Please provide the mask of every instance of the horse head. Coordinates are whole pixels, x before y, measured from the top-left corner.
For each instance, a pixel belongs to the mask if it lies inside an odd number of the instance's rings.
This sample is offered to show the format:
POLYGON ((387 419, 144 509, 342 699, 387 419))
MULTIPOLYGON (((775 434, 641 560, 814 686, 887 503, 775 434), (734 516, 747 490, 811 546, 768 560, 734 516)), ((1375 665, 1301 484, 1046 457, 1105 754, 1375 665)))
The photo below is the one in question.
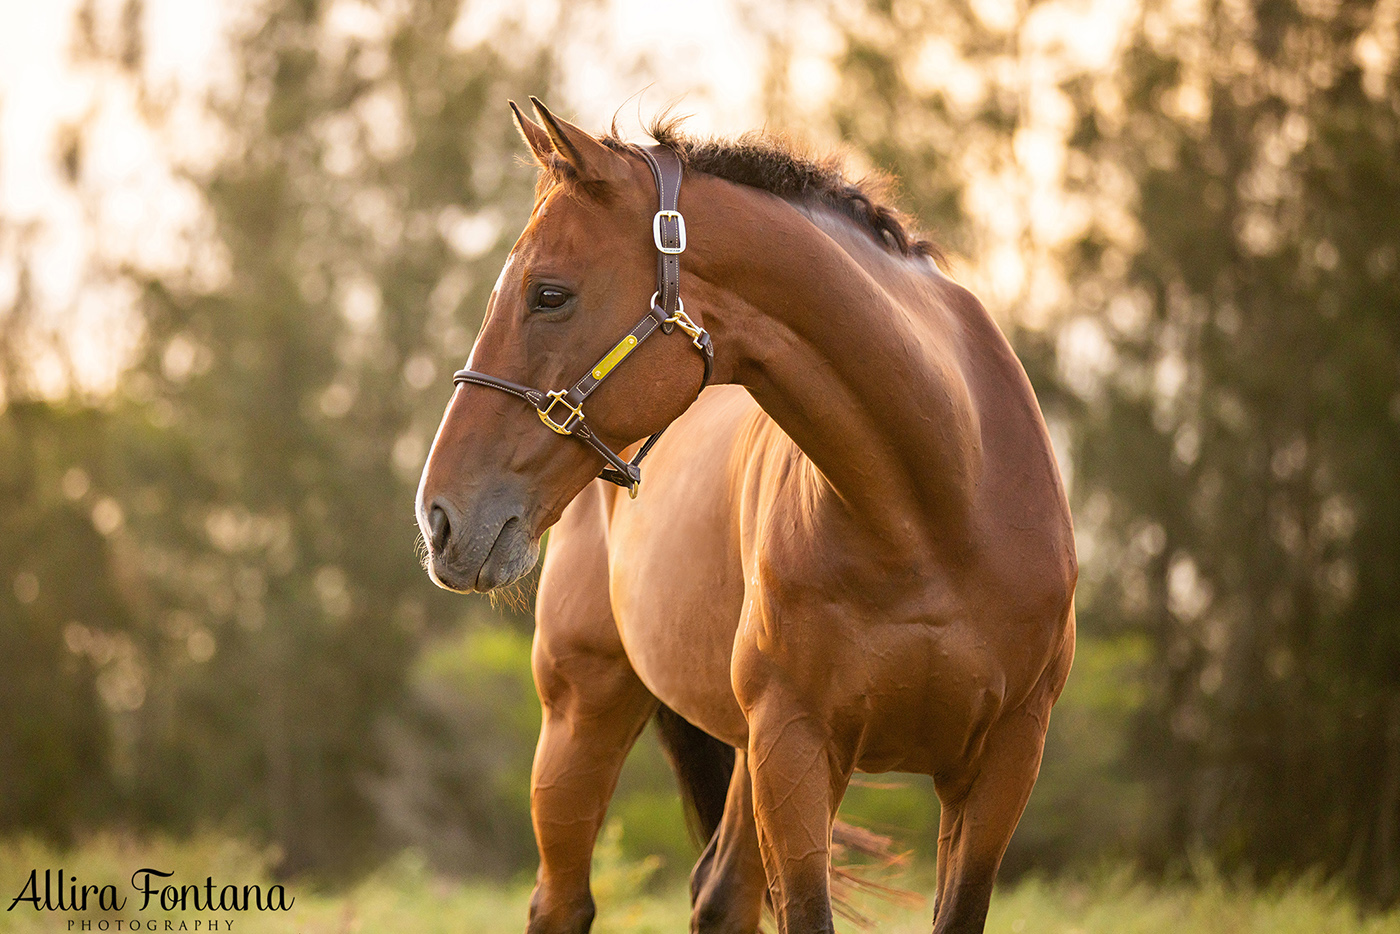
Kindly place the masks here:
POLYGON ((427 548, 427 569, 435 582, 451 591, 484 592, 511 583, 529 572, 538 557, 540 539, 574 497, 603 470, 634 491, 636 474, 611 454, 662 430, 690 405, 702 384, 705 360, 694 351, 702 344, 674 337, 640 343, 651 331, 638 325, 653 313, 656 328, 669 332, 677 319, 658 309, 653 294, 661 236, 657 212, 657 188, 648 159, 638 148, 598 138, 555 116, 532 97, 541 124, 534 123, 511 104, 522 135, 542 170, 530 221, 509 254, 490 297, 482 328, 434 439, 417 492, 416 517, 427 548), (577 393, 580 377, 602 375, 588 389, 586 414, 577 393))

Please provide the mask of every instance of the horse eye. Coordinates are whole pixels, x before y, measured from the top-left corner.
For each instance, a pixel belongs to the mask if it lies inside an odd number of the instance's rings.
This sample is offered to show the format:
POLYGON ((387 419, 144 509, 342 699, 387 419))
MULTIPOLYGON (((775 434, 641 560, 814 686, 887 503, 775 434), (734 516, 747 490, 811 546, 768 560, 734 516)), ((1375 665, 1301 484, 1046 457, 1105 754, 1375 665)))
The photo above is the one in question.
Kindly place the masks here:
POLYGON ((557 288, 544 288, 539 291, 535 303, 535 308, 552 310, 562 307, 570 297, 569 293, 557 288))

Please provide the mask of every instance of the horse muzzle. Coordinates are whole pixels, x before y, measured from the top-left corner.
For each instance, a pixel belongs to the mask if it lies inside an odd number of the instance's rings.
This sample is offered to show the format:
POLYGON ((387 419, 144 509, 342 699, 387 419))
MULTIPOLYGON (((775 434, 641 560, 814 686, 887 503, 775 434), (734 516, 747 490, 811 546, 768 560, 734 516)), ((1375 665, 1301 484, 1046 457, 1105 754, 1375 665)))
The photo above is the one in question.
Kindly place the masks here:
POLYGON ((446 589, 462 593, 487 592, 509 584, 526 575, 534 566, 538 553, 520 508, 504 498, 489 498, 469 512, 456 509, 446 500, 437 497, 420 516, 420 527, 429 552, 425 566, 434 582, 446 589))

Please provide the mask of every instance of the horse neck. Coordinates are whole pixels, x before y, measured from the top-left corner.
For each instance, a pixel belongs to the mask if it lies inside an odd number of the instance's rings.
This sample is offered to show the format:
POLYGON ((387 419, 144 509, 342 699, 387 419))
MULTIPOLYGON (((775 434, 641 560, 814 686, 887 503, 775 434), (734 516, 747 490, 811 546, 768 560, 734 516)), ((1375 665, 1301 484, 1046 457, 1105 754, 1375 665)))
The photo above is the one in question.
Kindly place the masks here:
POLYGON ((800 209, 772 195, 707 177, 691 192, 700 207, 691 229, 717 231, 690 266, 701 281, 698 297, 715 340, 719 379, 743 385, 816 466, 840 504, 883 539, 903 547, 961 548, 967 542, 973 494, 982 463, 977 417, 961 364, 961 328, 948 296, 967 295, 932 269, 931 261, 891 257, 843 219, 800 209))

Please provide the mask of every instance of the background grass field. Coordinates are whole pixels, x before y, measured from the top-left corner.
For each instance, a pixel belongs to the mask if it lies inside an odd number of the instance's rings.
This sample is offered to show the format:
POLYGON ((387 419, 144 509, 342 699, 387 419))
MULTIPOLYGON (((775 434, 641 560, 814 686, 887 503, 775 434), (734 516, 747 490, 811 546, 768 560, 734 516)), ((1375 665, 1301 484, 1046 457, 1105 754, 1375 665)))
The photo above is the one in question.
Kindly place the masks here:
MULTIPOLYGON (((1400 932, 1400 912, 1366 913, 1334 889, 1306 880, 1262 889, 1221 877, 1200 864, 1173 883, 1148 885, 1124 871, 1106 869, 1071 880, 1044 881, 1032 877, 997 889, 987 932, 1070 934, 1330 934, 1400 932)), ((332 934, 403 931, 419 934, 515 934, 524 928, 530 886, 527 878, 500 885, 464 884, 435 877, 421 860, 407 853, 344 891, 321 891, 290 882, 288 892, 296 898, 291 911, 214 915, 234 918, 234 931, 256 934, 332 934)), ((171 881, 202 883, 208 875, 220 884, 268 884, 270 854, 228 837, 207 836, 184 843, 105 835, 65 853, 26 839, 0 844, 0 879, 9 902, 22 887, 31 869, 62 868, 85 883, 112 884, 129 897, 128 880, 133 869, 149 866, 175 873, 171 881)), ((685 888, 674 883, 655 884, 657 861, 624 858, 614 824, 600 845, 594 880, 598 934, 678 934, 689 929, 685 888)), ((0 931, 37 934, 68 930, 68 920, 193 920, 209 913, 136 912, 137 903, 129 899, 125 911, 107 916, 98 911, 72 915, 32 911, 26 903, 0 914, 0 931)), ((878 921, 876 930, 890 934, 912 934, 929 930, 932 904, 916 908, 867 901, 858 906, 878 921)), ((926 867, 918 867, 894 881, 912 890, 931 890, 926 867)), ((860 928, 842 918, 837 928, 851 932, 860 928)))

